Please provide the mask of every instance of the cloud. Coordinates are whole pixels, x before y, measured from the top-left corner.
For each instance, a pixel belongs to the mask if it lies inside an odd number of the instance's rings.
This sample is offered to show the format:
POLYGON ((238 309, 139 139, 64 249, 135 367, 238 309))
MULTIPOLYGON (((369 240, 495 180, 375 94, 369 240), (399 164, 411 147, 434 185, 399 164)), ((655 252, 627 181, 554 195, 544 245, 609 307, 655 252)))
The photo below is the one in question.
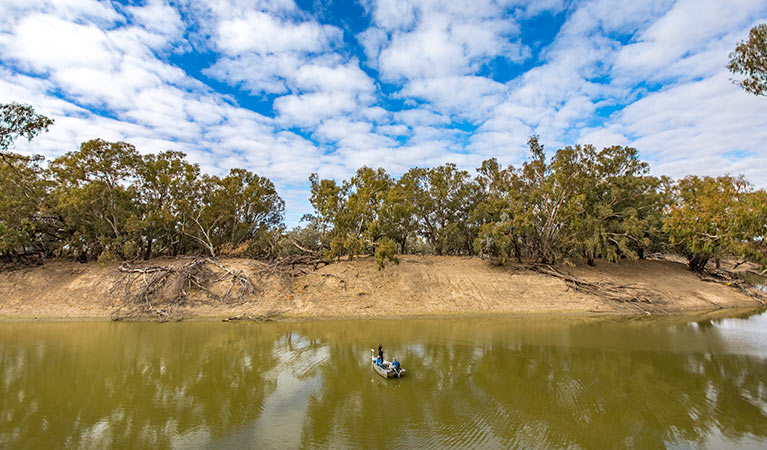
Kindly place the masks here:
POLYGON ((321 25, 315 22, 305 22, 293 23, 281 20, 261 11, 249 11, 241 17, 223 20, 219 23, 217 44, 224 53, 231 55, 237 55, 243 52, 252 51, 260 54, 275 53, 290 51, 299 52, 319 52, 325 49, 333 42, 340 38, 340 30, 334 27, 321 25))
MULTIPOLYGON (((634 72, 634 75, 657 78, 656 72, 665 73, 663 69, 676 63, 680 60, 700 52, 710 45, 711 41, 746 24, 750 25, 750 18, 764 8, 764 2, 760 0, 735 0, 724 2, 713 0, 680 0, 665 14, 650 26, 640 32, 635 42, 623 47, 619 52, 616 65, 618 70, 634 72)), ((730 38, 728 43, 734 48, 735 43, 730 38)))
POLYGON ((751 181, 767 186, 767 174, 763 169, 767 164, 767 122, 764 117, 764 99, 749 95, 730 83, 726 74, 720 74, 713 77, 676 86, 634 102, 619 113, 614 121, 614 131, 632 138, 630 144, 641 150, 643 155, 652 158, 656 172, 678 177, 690 174, 714 175, 728 172, 745 174, 751 181), (727 154, 734 149, 753 149, 751 156, 742 160, 734 160, 727 154))
POLYGON ((184 151, 206 171, 222 175, 235 165, 272 178, 287 201, 292 224, 306 211, 307 176, 312 172, 338 179, 350 176, 360 165, 381 166, 398 176, 411 167, 454 162, 470 170, 489 157, 516 164, 526 157, 526 137, 538 133, 549 150, 576 143, 635 145, 657 173, 683 177, 689 171, 703 174, 744 173, 760 186, 767 186, 767 155, 763 99, 747 95, 731 84, 725 68, 728 53, 753 24, 767 19, 764 1, 614 0, 551 1, 493 0, 364 0, 365 17, 335 17, 317 3, 298 5, 291 0, 187 0, 178 3, 150 0, 138 6, 86 0, 8 0, 0 3, 0 102, 23 101, 57 120, 53 128, 31 143, 19 142, 15 150, 55 157, 94 137, 133 142, 143 153, 172 149, 184 151), (554 14, 565 23, 539 29, 531 24, 547 20, 554 14))
POLYGON ((490 1, 463 2, 459 1, 431 1, 414 3, 406 2, 379 1, 373 4, 373 18, 377 28, 362 35, 361 40, 373 65, 380 71, 383 78, 389 80, 412 79, 451 75, 466 75, 476 71, 482 63, 497 56, 518 62, 527 58, 529 50, 513 39, 519 34, 519 27, 515 19, 504 10, 503 5, 490 1), (391 36, 384 42, 385 33, 391 36), (398 8, 402 13, 397 15, 398 8))

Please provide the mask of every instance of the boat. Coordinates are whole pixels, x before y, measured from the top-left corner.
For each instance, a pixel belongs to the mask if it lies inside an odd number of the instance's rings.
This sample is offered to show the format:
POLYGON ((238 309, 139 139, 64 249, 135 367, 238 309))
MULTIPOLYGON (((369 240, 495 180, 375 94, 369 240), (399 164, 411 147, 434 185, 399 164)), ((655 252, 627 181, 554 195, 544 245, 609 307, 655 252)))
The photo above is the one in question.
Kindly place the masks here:
POLYGON ((372 366, 374 371, 384 378, 400 378, 405 375, 406 371, 403 367, 397 370, 391 365, 391 362, 384 360, 381 366, 376 364, 376 357, 375 350, 371 348, 372 366))

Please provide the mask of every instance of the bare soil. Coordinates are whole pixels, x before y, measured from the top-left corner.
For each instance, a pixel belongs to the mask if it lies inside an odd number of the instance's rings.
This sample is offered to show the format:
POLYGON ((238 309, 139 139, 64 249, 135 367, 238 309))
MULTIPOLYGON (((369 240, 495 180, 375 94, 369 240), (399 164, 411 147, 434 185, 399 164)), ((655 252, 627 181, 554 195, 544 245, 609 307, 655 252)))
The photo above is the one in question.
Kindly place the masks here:
MULTIPOLYGON (((259 316, 277 312, 288 318, 388 317, 502 313, 547 315, 608 313, 627 314, 664 314, 685 311, 760 306, 762 302, 744 294, 734 287, 702 280, 678 262, 646 260, 613 264, 599 261, 595 267, 584 265, 555 267, 559 272, 599 285, 606 283, 643 293, 643 300, 619 301, 579 291, 562 279, 533 271, 527 266, 492 266, 477 258, 408 255, 400 257, 400 263, 378 270, 374 260, 368 257, 334 263, 305 275, 259 277, 255 275, 265 266, 261 262, 243 259, 223 259, 218 262, 230 269, 253 275, 259 290, 247 296, 225 301, 214 301, 202 291, 190 293, 189 299, 179 307, 183 317, 259 316)), ((123 304, 123 274, 118 271, 118 264, 83 264, 67 261, 47 261, 44 265, 0 272, 0 318, 34 318, 107 319, 123 304)), ((213 286, 211 291, 224 292, 227 285, 213 286)), ((163 260, 154 260, 149 264, 160 264, 163 260)))

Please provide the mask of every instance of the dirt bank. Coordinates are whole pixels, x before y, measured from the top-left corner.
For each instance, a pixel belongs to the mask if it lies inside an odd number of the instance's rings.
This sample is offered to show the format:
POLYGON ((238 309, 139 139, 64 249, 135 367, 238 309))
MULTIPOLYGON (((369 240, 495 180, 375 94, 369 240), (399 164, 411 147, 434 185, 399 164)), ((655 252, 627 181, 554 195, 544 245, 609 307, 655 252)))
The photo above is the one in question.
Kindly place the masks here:
MULTIPOLYGON (((190 292, 189 299, 178 311, 185 317, 207 317, 241 315, 259 315, 278 310, 286 317, 351 317, 502 313, 515 314, 642 313, 660 314, 696 310, 751 306, 757 306, 761 303, 729 286, 703 281, 677 262, 644 260, 617 264, 599 263, 595 266, 557 267, 561 272, 598 285, 626 287, 642 294, 635 299, 612 299, 577 290, 571 283, 521 266, 494 267, 476 258, 421 256, 401 256, 401 263, 379 271, 371 257, 330 264, 306 275, 291 277, 277 276, 257 277, 257 292, 226 302, 212 300, 201 291, 190 292)), ((122 303, 124 274, 118 273, 118 265, 81 264, 67 261, 49 261, 42 266, 0 272, 0 318, 108 318, 122 303)), ((261 262, 226 258, 221 264, 245 274, 255 274, 264 267, 261 262)), ((227 286, 218 286, 219 292, 227 286)))

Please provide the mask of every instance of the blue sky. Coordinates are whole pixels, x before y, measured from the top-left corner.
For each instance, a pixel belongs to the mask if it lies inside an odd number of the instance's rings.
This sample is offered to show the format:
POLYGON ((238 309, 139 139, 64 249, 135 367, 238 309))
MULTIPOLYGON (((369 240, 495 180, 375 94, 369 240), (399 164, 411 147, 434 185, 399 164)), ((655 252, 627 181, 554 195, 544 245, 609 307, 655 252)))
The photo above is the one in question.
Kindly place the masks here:
POLYGON ((0 5, 0 102, 26 102, 57 121, 49 133, 30 143, 19 143, 15 151, 56 157, 95 137, 131 142, 142 152, 182 150, 207 173, 224 174, 232 167, 244 167, 271 178, 287 203, 287 222, 293 226, 310 208, 307 201, 309 173, 336 179, 348 178, 360 165, 381 166, 397 177, 413 166, 431 166, 452 162, 471 171, 492 156, 509 165, 524 161, 527 136, 538 133, 549 151, 576 143, 635 146, 656 173, 679 177, 692 173, 704 175, 745 174, 756 186, 767 186, 767 98, 750 96, 732 84, 725 68, 729 53, 756 23, 767 22, 767 3, 762 0, 582 0, 505 1, 311 0, 245 1, 241 0, 104 2, 89 0, 4 0, 0 5))

